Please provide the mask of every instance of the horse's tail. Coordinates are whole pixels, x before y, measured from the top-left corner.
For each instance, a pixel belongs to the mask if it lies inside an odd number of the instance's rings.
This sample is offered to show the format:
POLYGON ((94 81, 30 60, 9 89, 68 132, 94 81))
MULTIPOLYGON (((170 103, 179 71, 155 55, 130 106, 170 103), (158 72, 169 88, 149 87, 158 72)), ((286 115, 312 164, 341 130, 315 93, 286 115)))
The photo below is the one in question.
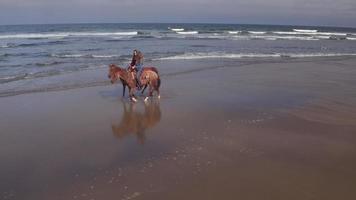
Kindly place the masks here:
POLYGON ((161 84, 161 80, 159 76, 158 77, 158 81, 157 79, 158 84, 158 88, 159 88, 161 84))

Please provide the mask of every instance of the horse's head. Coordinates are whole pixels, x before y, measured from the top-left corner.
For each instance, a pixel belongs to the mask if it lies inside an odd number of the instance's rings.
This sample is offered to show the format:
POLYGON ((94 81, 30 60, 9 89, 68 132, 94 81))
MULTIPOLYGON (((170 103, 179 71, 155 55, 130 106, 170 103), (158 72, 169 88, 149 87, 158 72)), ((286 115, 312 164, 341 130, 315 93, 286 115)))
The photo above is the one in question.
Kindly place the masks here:
POLYGON ((120 68, 115 65, 116 64, 110 64, 109 66, 108 77, 111 81, 112 84, 116 82, 115 81, 118 79, 118 75, 116 73, 118 72, 120 68))

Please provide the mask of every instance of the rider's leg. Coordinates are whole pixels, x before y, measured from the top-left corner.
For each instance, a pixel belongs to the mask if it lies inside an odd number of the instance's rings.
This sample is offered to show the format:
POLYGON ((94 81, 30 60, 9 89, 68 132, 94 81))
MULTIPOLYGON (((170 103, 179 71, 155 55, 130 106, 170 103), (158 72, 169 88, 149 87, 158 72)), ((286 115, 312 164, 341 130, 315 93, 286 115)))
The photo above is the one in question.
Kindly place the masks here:
POLYGON ((138 64, 136 65, 137 71, 137 73, 136 80, 139 86, 140 89, 142 86, 139 79, 141 75, 143 67, 142 64, 138 64))

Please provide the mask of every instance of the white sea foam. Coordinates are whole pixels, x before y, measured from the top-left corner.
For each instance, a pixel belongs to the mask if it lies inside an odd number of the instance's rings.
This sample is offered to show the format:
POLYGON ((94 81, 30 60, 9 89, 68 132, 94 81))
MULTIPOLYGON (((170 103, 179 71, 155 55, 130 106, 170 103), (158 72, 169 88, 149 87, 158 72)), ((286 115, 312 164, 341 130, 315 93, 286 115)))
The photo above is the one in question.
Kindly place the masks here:
POLYGON ((319 39, 311 37, 295 36, 251 36, 252 38, 256 38, 270 40, 317 40, 319 39))
POLYGON ((348 56, 356 56, 356 52, 355 54, 349 53, 350 54, 344 53, 314 53, 310 54, 287 54, 284 56, 296 58, 314 57, 331 57, 348 56))
POLYGON ((315 35, 332 36, 346 36, 347 34, 348 33, 332 32, 296 32, 280 31, 277 31, 273 32, 274 34, 287 35, 315 35))
POLYGON ((294 29, 292 30, 296 32, 309 33, 314 33, 318 32, 318 30, 314 30, 304 29, 294 29))
POLYGON ((309 36, 287 36, 279 35, 281 36, 271 35, 253 35, 245 36, 237 35, 239 36, 235 36, 231 39, 240 40, 249 40, 253 39, 266 40, 318 40, 320 39, 316 38, 309 36))
POLYGON ((0 77, 0 82, 3 80, 9 80, 17 78, 18 76, 13 75, 15 76, 10 76, 0 77))
POLYGON ((345 38, 348 40, 356 40, 356 38, 350 37, 345 38))
POLYGON ((260 31, 247 31, 251 34, 266 34, 266 32, 260 31))
POLYGON ((171 28, 169 29, 176 32, 180 32, 186 30, 183 28, 171 28))
POLYGON ((330 36, 314 36, 314 38, 319 39, 330 39, 330 36))
POLYGON ((198 34, 198 31, 183 31, 179 32, 176 33, 180 34, 188 34, 186 35, 194 34, 198 34))
POLYGON ((81 37, 100 36, 128 36, 137 35, 138 33, 137 31, 134 31, 130 32, 70 32, 50 33, 35 33, 21 34, 1 35, 0 34, 0 39, 23 39, 42 38, 61 38, 73 36, 81 37))
POLYGON ((118 55, 99 55, 83 54, 51 54, 51 57, 66 58, 115 58, 120 56, 118 55))
POLYGON ((49 38, 66 37, 70 35, 67 33, 57 33, 39 34, 35 33, 33 34, 18 34, 4 35, 0 35, 0 39, 23 39, 40 38, 49 38))
POLYGON ((120 56, 118 55, 91 55, 91 57, 96 58, 115 58, 120 56))
POLYGON ((284 53, 278 54, 252 54, 254 53, 249 54, 241 53, 242 54, 226 53, 215 52, 212 52, 208 53, 187 53, 180 55, 173 56, 160 58, 155 60, 184 60, 205 59, 231 59, 252 58, 280 58, 284 57, 297 58, 318 57, 327 57, 348 56, 356 56, 356 52, 355 54, 332 53, 321 53, 299 54, 287 54, 289 53, 283 54, 284 53))
POLYGON ((126 36, 137 35, 138 33, 137 31, 134 31, 130 32, 97 32, 93 33, 89 32, 81 32, 71 33, 68 35, 73 36, 126 36))
POLYGON ((323 35, 338 36, 345 36, 348 34, 346 33, 332 32, 319 32, 315 35, 323 35))
POLYGON ((276 54, 239 54, 211 52, 212 53, 187 53, 180 55, 173 56, 161 58, 157 59, 160 60, 189 60, 198 59, 217 58, 228 58, 232 59, 241 58, 248 58, 261 57, 259 58, 268 57, 280 57, 280 55, 276 54))
POLYGON ((229 34, 236 34, 240 33, 240 31, 228 31, 229 34))
POLYGON ((51 54, 51 57, 66 58, 75 58, 86 57, 86 55, 80 54, 51 54))

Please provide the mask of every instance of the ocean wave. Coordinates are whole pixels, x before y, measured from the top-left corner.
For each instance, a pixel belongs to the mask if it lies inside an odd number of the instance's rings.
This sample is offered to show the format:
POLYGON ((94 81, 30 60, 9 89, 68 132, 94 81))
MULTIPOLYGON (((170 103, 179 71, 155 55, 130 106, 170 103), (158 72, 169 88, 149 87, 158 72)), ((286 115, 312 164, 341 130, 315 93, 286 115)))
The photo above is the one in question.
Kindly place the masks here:
POLYGON ((102 48, 89 48, 81 50, 84 51, 89 52, 92 51, 99 51, 104 49, 102 48))
POLYGON ((46 45, 56 45, 69 43, 66 41, 59 41, 61 40, 57 41, 42 42, 32 43, 22 43, 18 44, 10 43, 5 45, 1 45, 0 48, 8 48, 25 47, 30 47, 46 45))
POLYGON ((87 54, 50 54, 50 57, 65 58, 118 58, 121 56, 119 55, 103 55, 87 54))
POLYGON ((320 35, 335 36, 347 36, 348 34, 349 33, 345 33, 333 32, 319 32, 314 35, 320 35))
POLYGON ((138 32, 136 31, 132 31, 130 32, 100 32, 102 33, 98 32, 93 33, 89 32, 85 32, 81 33, 83 32, 70 33, 69 36, 127 36, 138 35, 138 32))
POLYGON ((176 32, 180 32, 186 30, 183 28, 170 28, 168 29, 176 32))
POLYGON ((62 38, 74 36, 75 37, 79 37, 106 36, 129 36, 136 35, 139 33, 136 31, 132 31, 130 32, 70 32, 50 33, 32 33, 14 34, 4 35, 0 35, 0 39, 34 39, 53 38, 62 38))
POLYGON ((348 33, 334 32, 296 32, 280 31, 273 31, 275 32, 271 32, 275 34, 286 35, 315 35, 332 36, 347 36, 348 33))
POLYGON ((41 44, 35 43, 22 43, 24 44, 19 44, 14 47, 31 47, 38 46, 41 44))
POLYGON ((134 39, 148 39, 159 38, 159 37, 151 35, 139 35, 137 36, 133 36, 134 39))
POLYGON ((266 34, 266 32, 260 31, 247 31, 251 34, 266 34))
POLYGON ((319 40, 319 38, 315 38, 310 36, 284 36, 266 35, 238 35, 233 37, 232 38, 232 39, 237 40, 273 40, 271 41, 278 40, 319 40))
POLYGON ((76 58, 87 57, 87 55, 81 54, 50 54, 50 57, 65 58, 76 58))
POLYGON ((91 57, 96 58, 118 58, 121 56, 117 55, 91 55, 91 57))
POLYGON ((0 57, 5 57, 3 58, 8 57, 20 57, 30 55, 27 53, 3 53, 5 54, 0 54, 0 57))
POLYGON ((0 58, 2 58, 10 56, 10 54, 6 53, 2 54, 0 54, 0 58))
POLYGON ((228 31, 229 34, 238 34, 242 31, 228 31))
POLYGON ((350 56, 356 56, 356 53, 352 54, 354 53, 314 53, 310 54, 287 54, 283 55, 283 54, 280 56, 284 57, 299 58, 316 57, 333 57, 350 56))
POLYGON ((182 34, 185 35, 183 34, 189 35, 198 34, 198 31, 182 31, 181 32, 177 32, 178 34, 182 34))
POLYGON ((296 32, 309 33, 314 33, 318 32, 318 30, 314 30, 304 29, 294 29, 292 30, 296 32))
POLYGON ((6 83, 10 82, 24 79, 27 75, 28 74, 20 74, 22 75, 18 75, 10 76, 0 77, 0 84, 6 83))
POLYGON ((66 37, 69 35, 65 33, 58 33, 54 34, 48 33, 47 34, 41 33, 34 33, 32 34, 18 34, 4 35, 0 35, 0 39, 23 39, 40 38, 51 38, 66 37))
POLYGON ((330 57, 351 56, 356 56, 356 52, 355 54, 333 53, 322 53, 300 54, 281 53, 269 54, 258 54, 250 53, 252 54, 240 53, 235 54, 233 53, 226 53, 213 52, 209 53, 187 53, 168 57, 164 57, 156 59, 154 60, 184 60, 205 59, 219 59, 217 58, 225 59, 223 58, 231 59, 252 58, 288 58, 286 57, 293 58, 298 58, 317 57, 330 57))
POLYGON ((46 62, 40 63, 36 63, 36 66, 43 67, 57 65, 64 63, 62 62, 54 61, 52 62, 46 62))
POLYGON ((276 54, 236 54, 230 53, 232 54, 226 53, 219 53, 213 52, 211 53, 186 53, 181 55, 177 55, 168 57, 165 57, 157 59, 158 60, 189 60, 198 59, 217 58, 243 58, 268 57, 280 57, 280 55, 276 54))

